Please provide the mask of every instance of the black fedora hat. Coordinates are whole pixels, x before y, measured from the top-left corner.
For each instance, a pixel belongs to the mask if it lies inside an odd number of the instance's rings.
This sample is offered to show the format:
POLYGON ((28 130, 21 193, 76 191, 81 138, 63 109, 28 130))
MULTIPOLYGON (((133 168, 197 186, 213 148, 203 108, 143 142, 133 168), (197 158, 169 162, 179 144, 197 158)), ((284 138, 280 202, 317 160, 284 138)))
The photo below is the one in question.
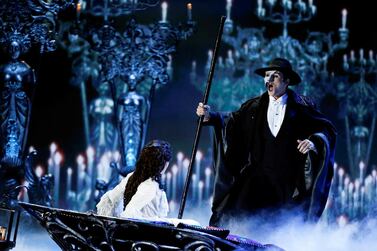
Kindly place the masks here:
POLYGON ((290 85, 296 85, 300 83, 301 79, 299 75, 294 71, 293 70, 291 65, 289 61, 283 58, 276 58, 271 61, 267 67, 260 68, 255 70, 255 73, 263 77, 265 76, 265 72, 268 71, 275 70, 279 71, 283 73, 285 77, 290 79, 290 85))

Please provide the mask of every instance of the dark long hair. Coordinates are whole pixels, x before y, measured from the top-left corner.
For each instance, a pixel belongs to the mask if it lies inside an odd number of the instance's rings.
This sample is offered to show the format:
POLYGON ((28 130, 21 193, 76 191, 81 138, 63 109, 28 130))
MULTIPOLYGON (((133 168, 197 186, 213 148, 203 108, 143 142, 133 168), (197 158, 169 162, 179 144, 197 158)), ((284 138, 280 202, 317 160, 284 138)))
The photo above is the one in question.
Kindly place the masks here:
POLYGON ((130 201, 132 197, 136 192, 139 185, 144 181, 150 178, 158 182, 162 189, 161 178, 161 171, 164 169, 166 162, 170 161, 172 155, 171 148, 169 143, 161 140, 153 140, 145 145, 140 154, 138 161, 137 161, 135 170, 127 182, 124 194, 124 210, 130 201))

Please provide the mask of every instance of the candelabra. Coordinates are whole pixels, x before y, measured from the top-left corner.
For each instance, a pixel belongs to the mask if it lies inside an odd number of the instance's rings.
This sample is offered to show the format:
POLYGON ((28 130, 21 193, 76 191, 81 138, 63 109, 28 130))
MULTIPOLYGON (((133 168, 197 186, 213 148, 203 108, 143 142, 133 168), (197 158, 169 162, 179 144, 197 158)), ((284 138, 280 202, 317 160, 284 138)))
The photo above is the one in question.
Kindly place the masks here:
POLYGON ((92 177, 92 185, 96 183, 94 179, 99 178, 96 187, 102 189, 98 194, 103 194, 103 189, 110 189, 112 185, 117 183, 120 174, 124 176, 134 169, 139 152, 144 143, 153 97, 156 89, 168 83, 172 68, 172 55, 175 51, 178 41, 186 39, 194 33, 196 25, 192 18, 192 4, 187 4, 187 21, 176 26, 171 24, 167 18, 167 10, 168 6, 166 2, 161 3, 162 16, 158 22, 148 25, 138 24, 134 16, 127 21, 122 32, 118 31, 113 24, 117 17, 132 15, 137 11, 156 6, 160 1, 145 0, 133 1, 79 1, 77 5, 77 19, 75 23, 62 29, 61 34, 67 33, 67 38, 62 45, 68 52, 74 62, 72 70, 74 74, 73 83, 80 86, 82 95, 84 125, 88 144, 93 147, 95 156, 94 160, 97 164, 107 152, 119 149, 122 160, 113 171, 118 175, 112 175, 116 182, 111 178, 104 182, 98 173, 92 177), (90 107, 86 108, 86 84, 91 83, 98 92, 99 96, 88 102, 90 107), (88 20, 97 17, 103 17, 103 22, 99 27, 94 25, 90 26, 88 20))
POLYGON ((377 115, 376 112, 377 92, 366 82, 366 76, 375 74, 377 69, 376 58, 372 50, 370 50, 367 58, 364 57, 364 50, 360 49, 359 54, 359 58, 356 58, 355 53, 352 49, 349 56, 343 55, 343 69, 350 75, 358 75, 359 79, 358 82, 354 83, 346 90, 345 95, 339 98, 344 105, 345 113, 345 122, 347 150, 349 162, 351 169, 351 174, 354 175, 357 173, 356 164, 362 161, 367 165, 368 165, 371 152, 377 115))
MULTIPOLYGON (((34 71, 26 62, 20 59, 21 54, 28 52, 32 46, 36 46, 41 54, 55 49, 56 28, 55 23, 58 13, 72 5, 72 1, 49 1, 49 2, 29 0, 23 0, 21 1, 2 1, 0 4, 0 45, 10 57, 9 61, 0 67, 1 77, 2 82, 1 87, 1 94, 2 96, 0 108, 1 120, 1 148, 1 161, 0 190, 6 192, 15 190, 23 176, 22 171, 24 160, 24 152, 30 118, 32 101, 31 98, 36 82, 34 71)), ((11 200, 16 199, 17 193, 9 192, 12 196, 11 200)))
MULTIPOLYGON (((342 10, 342 25, 339 31, 339 43, 334 43, 334 33, 309 32, 305 41, 299 41, 288 34, 288 25, 302 23, 310 20, 316 13, 317 8, 311 0, 307 3, 300 0, 296 1, 284 0, 280 1, 272 0, 266 1, 258 0, 256 14, 261 21, 282 24, 282 35, 271 39, 264 36, 265 29, 235 27, 231 16, 232 0, 227 0, 226 10, 228 18, 225 23, 223 41, 231 47, 225 60, 219 59, 219 73, 215 81, 220 83, 222 88, 214 89, 211 94, 215 99, 213 103, 222 110, 226 111, 230 108, 239 107, 241 103, 252 96, 258 95, 264 91, 263 86, 251 85, 260 81, 253 73, 255 69, 264 65, 272 59, 278 57, 282 57, 288 59, 304 80, 295 89, 303 95, 308 95, 316 101, 323 97, 329 86, 326 82, 331 74, 327 74, 327 65, 329 57, 333 56, 335 52, 347 46, 348 32, 346 25, 347 10, 342 10), (230 101, 235 103, 225 107, 224 101, 228 102, 230 101), (314 91, 314 81, 316 90, 314 91)), ((194 73, 193 78, 196 84, 200 79, 194 73)))

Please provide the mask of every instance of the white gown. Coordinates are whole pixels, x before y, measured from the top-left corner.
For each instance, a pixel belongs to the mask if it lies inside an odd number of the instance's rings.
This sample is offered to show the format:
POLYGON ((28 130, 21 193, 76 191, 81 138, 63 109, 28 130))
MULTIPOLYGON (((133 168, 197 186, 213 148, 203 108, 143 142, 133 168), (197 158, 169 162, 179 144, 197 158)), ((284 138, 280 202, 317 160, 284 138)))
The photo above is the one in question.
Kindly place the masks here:
POLYGON ((151 178, 147 179, 138 186, 137 190, 123 211, 123 201, 125 188, 129 178, 133 174, 130 173, 113 189, 105 193, 101 198, 100 202, 96 205, 97 209, 97 214, 105 216, 139 219, 155 221, 162 221, 177 225, 181 222, 186 224, 195 225, 201 225, 194 220, 184 219, 167 218, 169 207, 165 191, 159 188, 159 184, 151 178))

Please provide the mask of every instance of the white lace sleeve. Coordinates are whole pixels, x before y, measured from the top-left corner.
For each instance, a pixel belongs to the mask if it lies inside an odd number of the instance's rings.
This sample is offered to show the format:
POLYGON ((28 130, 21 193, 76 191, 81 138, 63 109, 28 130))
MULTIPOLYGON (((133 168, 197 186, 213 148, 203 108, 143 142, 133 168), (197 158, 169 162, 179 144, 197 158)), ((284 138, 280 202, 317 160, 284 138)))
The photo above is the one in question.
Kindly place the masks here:
POLYGON ((126 176, 115 188, 107 192, 102 196, 100 201, 96 206, 97 210, 97 214, 105 216, 114 216, 116 217, 121 216, 120 215, 123 210, 123 198, 126 184, 127 184, 128 179, 131 175, 132 173, 126 176))
POLYGON ((108 216, 114 216, 114 205, 110 199, 106 195, 102 196, 100 201, 96 206, 97 210, 97 214, 99 215, 108 216))

